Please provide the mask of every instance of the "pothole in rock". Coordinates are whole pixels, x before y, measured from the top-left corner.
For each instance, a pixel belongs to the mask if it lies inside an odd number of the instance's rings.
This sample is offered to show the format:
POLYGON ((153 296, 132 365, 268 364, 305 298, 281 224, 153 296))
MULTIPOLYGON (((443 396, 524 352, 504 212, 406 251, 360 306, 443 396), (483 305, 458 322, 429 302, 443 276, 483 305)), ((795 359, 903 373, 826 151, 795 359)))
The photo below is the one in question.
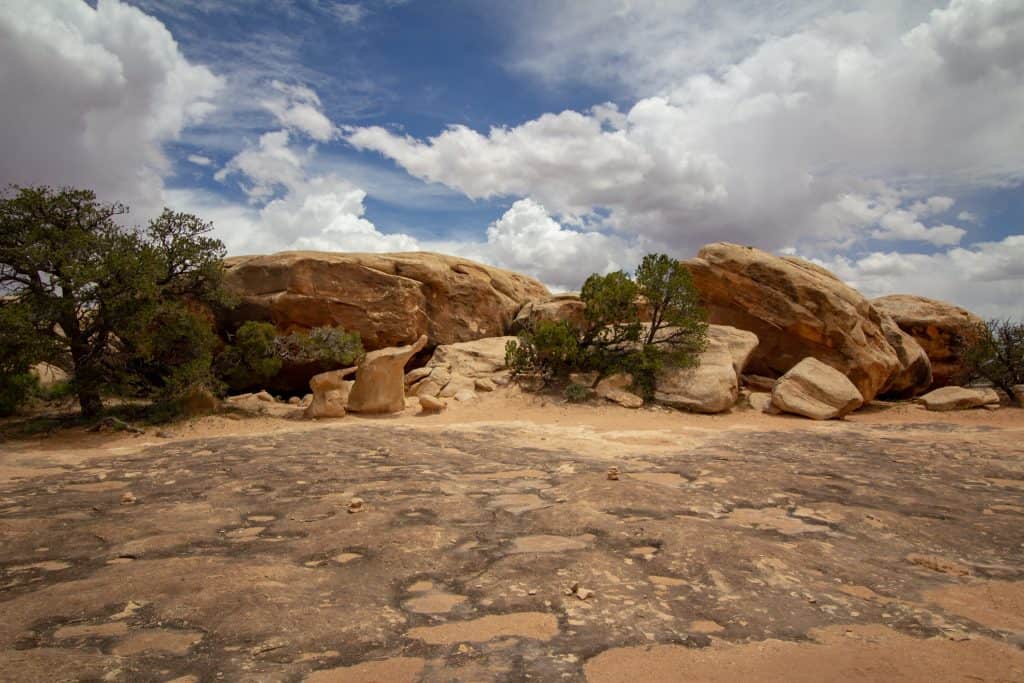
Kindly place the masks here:
POLYGON ((680 475, 675 473, 659 472, 638 472, 636 473, 628 473, 627 476, 632 479, 672 487, 679 487, 689 482, 688 480, 680 475))
POLYGON ((418 581, 408 587, 408 592, 413 595, 401 604, 406 611, 422 614, 446 614, 468 600, 466 596, 450 593, 439 588, 429 581, 418 581))
POLYGON ((496 496, 489 502, 487 507, 492 508, 499 508, 515 515, 520 515, 526 512, 550 507, 552 503, 546 501, 535 494, 505 494, 496 496))
POLYGON ((150 651, 165 652, 176 655, 185 655, 193 645, 202 639, 203 633, 192 631, 181 631, 169 629, 146 629, 132 633, 123 639, 111 650, 113 654, 121 656, 128 656, 150 651))
POLYGON ((449 645, 462 642, 485 642, 502 637, 515 637, 545 641, 554 638, 558 633, 558 621, 554 614, 540 612, 524 612, 487 616, 467 621, 410 629, 408 636, 432 645, 449 645))
POLYGON ((728 513, 725 518, 726 522, 733 525, 757 529, 766 529, 786 535, 798 535, 812 533, 822 533, 830 531, 827 526, 812 524, 790 516, 785 510, 778 508, 738 508, 728 513))
POLYGON ((508 552, 512 554, 519 553, 549 553, 573 551, 586 549, 596 538, 591 533, 573 537, 542 534, 518 537, 514 539, 508 552))

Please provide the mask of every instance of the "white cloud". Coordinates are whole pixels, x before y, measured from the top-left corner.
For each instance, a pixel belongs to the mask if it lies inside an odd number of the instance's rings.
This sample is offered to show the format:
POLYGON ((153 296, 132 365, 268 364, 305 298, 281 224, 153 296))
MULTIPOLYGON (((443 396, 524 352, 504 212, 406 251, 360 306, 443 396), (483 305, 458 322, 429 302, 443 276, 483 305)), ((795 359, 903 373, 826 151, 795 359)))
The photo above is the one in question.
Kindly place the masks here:
POLYGON ((1010 235, 999 241, 979 243, 966 248, 955 248, 930 254, 920 253, 874 252, 858 258, 839 256, 816 260, 869 297, 895 293, 913 293, 953 302, 985 317, 1013 317, 1024 321, 1024 235, 1010 235))
POLYGON ((232 175, 239 174, 249 178, 249 183, 240 183, 243 189, 253 201, 265 200, 270 198, 282 188, 295 191, 305 180, 305 165, 312 151, 298 150, 289 145, 290 136, 286 129, 262 134, 257 145, 251 145, 241 151, 213 176, 219 181, 224 182, 232 175))
MULTIPOLYGON (((808 0, 782 5, 761 0, 733 0, 725 3, 714 0, 587 0, 525 0, 506 4, 505 24, 511 32, 512 66, 552 84, 579 82, 615 87, 633 95, 646 96, 694 74, 715 69, 743 57, 766 38, 792 33, 816 18, 856 4, 848 0, 808 0)), ((897 0, 886 0, 886 4, 868 1, 869 5, 893 15, 897 0)))
POLYGON ((921 201, 914 202, 910 208, 914 213, 920 216, 927 216, 945 213, 955 204, 954 198, 943 196, 933 196, 921 201))
POLYGON ((357 25, 362 21, 366 14, 366 9, 361 5, 357 3, 335 3, 329 9, 341 24, 348 25, 357 25))
POLYGON ((529 197, 515 202, 504 214, 487 228, 487 242, 477 250, 486 261, 535 276, 557 289, 578 289, 587 276, 593 273, 604 273, 634 266, 640 257, 638 248, 629 246, 620 238, 593 231, 580 231, 564 228, 550 216, 542 205, 529 197))
POLYGON ((280 96, 265 100, 262 105, 275 116, 279 123, 287 128, 301 132, 320 142, 329 141, 335 134, 335 127, 321 110, 321 102, 316 92, 306 86, 285 84, 274 79, 270 85, 280 96))
POLYGON ((189 154, 186 159, 191 163, 200 166, 210 166, 213 164, 213 160, 208 157, 202 155, 196 154, 189 154))
MULTIPOLYGON (((1022 134, 1016 112, 1024 110, 1024 24, 1024 6, 1017 0, 953 0, 947 9, 932 12, 918 25, 908 27, 906 18, 916 12, 853 12, 821 17, 795 34, 765 39, 750 55, 731 66, 665 85, 660 95, 643 98, 620 117, 609 107, 541 116, 514 127, 496 127, 482 133, 457 124, 424 141, 377 127, 349 128, 343 133, 352 145, 388 156, 414 176, 449 186, 471 197, 532 197, 569 225, 601 216, 607 227, 688 253, 709 240, 728 239, 773 249, 796 244, 847 246, 870 239, 909 240, 944 246, 959 243, 965 229, 935 218, 948 209, 953 198, 930 190, 940 184, 953 196, 983 186, 1020 183, 1022 134), (888 195, 898 199, 872 221, 822 221, 845 196, 880 197, 888 195)), ((629 59, 659 58, 639 50, 629 59)))
POLYGON ((0 89, 4 99, 0 111, 0 183, 70 185, 95 189, 102 199, 123 201, 144 215, 162 203, 163 177, 170 169, 161 145, 177 138, 185 127, 209 114, 223 81, 205 67, 193 65, 181 54, 173 37, 158 20, 115 0, 99 0, 95 8, 79 0, 7 0, 0 4, 0 89))

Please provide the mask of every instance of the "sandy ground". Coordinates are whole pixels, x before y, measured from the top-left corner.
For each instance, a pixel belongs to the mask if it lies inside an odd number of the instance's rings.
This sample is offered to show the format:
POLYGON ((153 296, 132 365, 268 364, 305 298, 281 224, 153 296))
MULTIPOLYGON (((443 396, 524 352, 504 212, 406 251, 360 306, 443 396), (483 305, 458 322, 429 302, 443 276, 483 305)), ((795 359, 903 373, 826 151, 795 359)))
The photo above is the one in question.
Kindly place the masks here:
POLYGON ((75 430, 0 446, 0 680, 220 681, 619 681, 1024 680, 1024 409, 935 414, 908 404, 873 407, 841 422, 820 423, 741 410, 715 417, 665 410, 573 405, 512 391, 492 394, 431 417, 412 409, 399 416, 303 422, 285 405, 268 406, 267 416, 202 418, 139 435, 93 434, 75 430))

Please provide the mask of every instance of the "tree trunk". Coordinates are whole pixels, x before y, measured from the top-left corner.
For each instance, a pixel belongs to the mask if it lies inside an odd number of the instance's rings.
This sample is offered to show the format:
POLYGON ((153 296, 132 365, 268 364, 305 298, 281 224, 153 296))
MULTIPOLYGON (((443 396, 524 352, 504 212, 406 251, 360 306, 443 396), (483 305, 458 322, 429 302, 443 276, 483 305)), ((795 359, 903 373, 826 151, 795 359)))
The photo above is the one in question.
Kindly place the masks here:
POLYGON ((87 418, 96 417, 102 412, 103 406, 99 391, 95 388, 91 386, 85 386, 78 384, 77 393, 82 415, 87 418))

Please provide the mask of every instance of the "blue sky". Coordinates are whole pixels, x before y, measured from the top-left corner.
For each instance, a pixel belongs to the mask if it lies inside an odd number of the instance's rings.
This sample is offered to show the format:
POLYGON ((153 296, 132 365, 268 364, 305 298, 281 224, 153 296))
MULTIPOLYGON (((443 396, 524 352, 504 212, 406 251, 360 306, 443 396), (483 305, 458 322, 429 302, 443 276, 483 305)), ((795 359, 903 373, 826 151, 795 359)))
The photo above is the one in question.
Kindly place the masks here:
POLYGON ((803 2, 659 0, 452 0, 8 0, 0 11, 0 83, 6 98, 0 113, 0 182, 80 185, 130 204, 139 223, 166 204, 207 217, 234 254, 299 248, 361 251, 430 250, 451 252, 535 275, 554 288, 575 289, 590 272, 632 267, 648 251, 691 257, 705 243, 724 239, 814 259, 870 296, 906 291, 954 301, 986 315, 1024 315, 1024 0, 807 0, 803 2))

